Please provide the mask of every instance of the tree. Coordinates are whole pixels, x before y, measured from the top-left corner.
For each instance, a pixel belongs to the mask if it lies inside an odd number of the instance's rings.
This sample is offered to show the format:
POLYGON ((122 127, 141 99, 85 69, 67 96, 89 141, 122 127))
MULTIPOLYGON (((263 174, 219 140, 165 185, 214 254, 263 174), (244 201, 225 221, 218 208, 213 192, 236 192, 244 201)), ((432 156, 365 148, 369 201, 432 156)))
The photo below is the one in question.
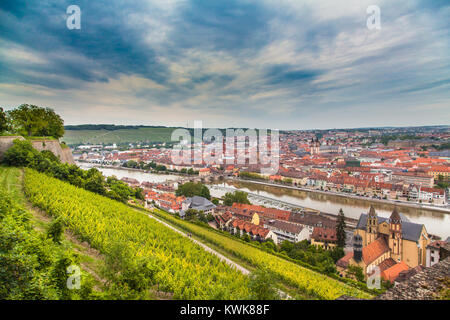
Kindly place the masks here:
POLYGON ((363 271, 363 269, 359 266, 350 265, 347 270, 348 270, 347 273, 351 276, 355 277, 358 281, 363 282, 364 282, 365 278, 363 271))
POLYGON ((11 121, 12 129, 15 131, 24 135, 33 136, 51 136, 58 139, 64 135, 64 122, 60 116, 55 113, 51 108, 43 108, 33 105, 23 104, 15 109, 7 112, 11 121))
POLYGON ((226 193, 224 197, 224 205, 228 206, 232 206, 234 204, 232 203, 251 204, 249 200, 248 201, 248 196, 246 192, 240 191, 236 191, 233 193, 226 193))
POLYGON ((144 201, 145 199, 144 192, 143 194, 143 189, 139 187, 135 187, 137 188, 134 188, 134 195, 136 198, 137 199, 144 201))
POLYGON ((251 293, 250 300, 275 300, 279 298, 276 290, 274 286, 275 282, 274 281, 274 277, 269 271, 265 269, 260 269, 262 270, 257 270, 252 273, 250 277, 249 286, 251 293))
POLYGON ((210 200, 211 198, 210 192, 207 186, 206 186, 201 183, 187 182, 187 183, 180 185, 177 190, 176 193, 177 196, 183 196, 187 197, 200 196, 210 200))
POLYGON ((345 248, 346 236, 345 227, 346 229, 345 217, 342 209, 340 209, 338 216, 336 228, 337 242, 338 247, 345 248))
POLYGON ((3 109, 3 108, 0 107, 0 134, 8 129, 8 121, 6 115, 6 114, 3 109))
POLYGON ((187 211, 186 209, 185 215, 185 219, 188 220, 192 220, 198 216, 199 215, 199 211, 198 211, 194 209, 188 209, 187 211))
POLYGON ((62 236, 64 232, 65 228, 65 223, 63 219, 61 218, 55 218, 57 219, 53 219, 48 228, 47 233, 47 237, 53 240, 55 243, 60 244, 62 239, 62 236))
POLYGON ((33 148, 32 144, 28 141, 16 139, 13 142, 13 146, 11 147, 5 152, 3 162, 10 166, 15 166, 19 167, 24 166, 28 166, 39 153, 36 149, 33 148))

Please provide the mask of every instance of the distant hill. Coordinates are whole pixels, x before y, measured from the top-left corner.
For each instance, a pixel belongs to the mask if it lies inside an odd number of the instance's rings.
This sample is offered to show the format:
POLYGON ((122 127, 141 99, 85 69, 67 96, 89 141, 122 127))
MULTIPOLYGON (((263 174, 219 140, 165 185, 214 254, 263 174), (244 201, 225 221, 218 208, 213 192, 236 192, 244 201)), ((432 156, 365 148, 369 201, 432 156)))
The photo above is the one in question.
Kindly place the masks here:
MULTIPOLYGON (((166 143, 171 142, 171 135, 173 131, 180 127, 150 126, 117 125, 107 124, 88 124, 84 125, 69 125, 65 126, 65 136, 60 139, 70 146, 85 144, 111 144, 146 143, 166 143)), ((192 136, 194 136, 193 128, 182 128, 190 130, 192 136)), ((222 133, 225 137, 225 129, 219 129, 222 133)), ((208 128, 203 128, 204 132, 208 128)), ((229 128, 233 130, 237 128, 229 128)), ((247 130, 245 127, 243 130, 247 130)))
POLYGON ((68 125, 64 126, 65 130, 73 131, 90 130, 115 130, 130 129, 151 128, 168 128, 165 126, 157 126, 135 125, 125 125, 103 124, 85 124, 83 125, 68 125))
POLYGON ((92 125, 91 129, 74 128, 73 126, 67 126, 65 134, 61 140, 65 142, 69 145, 90 144, 120 144, 141 142, 144 143, 162 143, 171 141, 171 133, 177 128, 159 127, 129 126, 119 127, 121 126, 113 126, 109 129, 102 128, 102 126, 92 125))

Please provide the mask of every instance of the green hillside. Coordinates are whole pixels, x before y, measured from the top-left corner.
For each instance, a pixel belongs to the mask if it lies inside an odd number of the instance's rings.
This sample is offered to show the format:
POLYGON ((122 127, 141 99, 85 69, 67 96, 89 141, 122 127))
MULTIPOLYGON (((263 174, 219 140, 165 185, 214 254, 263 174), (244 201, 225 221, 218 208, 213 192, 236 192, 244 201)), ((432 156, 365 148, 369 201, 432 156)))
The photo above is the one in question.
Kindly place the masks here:
POLYGON ((170 142, 172 133, 175 128, 135 128, 137 129, 101 130, 66 130, 65 134, 62 140, 69 145, 88 144, 110 144, 115 143, 117 144, 143 142, 151 143, 164 142, 170 142))

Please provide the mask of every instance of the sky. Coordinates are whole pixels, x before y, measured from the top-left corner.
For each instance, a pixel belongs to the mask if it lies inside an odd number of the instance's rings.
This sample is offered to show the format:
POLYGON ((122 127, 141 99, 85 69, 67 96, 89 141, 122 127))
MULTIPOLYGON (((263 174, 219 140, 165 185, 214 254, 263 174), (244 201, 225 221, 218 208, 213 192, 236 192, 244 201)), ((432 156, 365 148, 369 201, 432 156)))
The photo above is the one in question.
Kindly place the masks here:
POLYGON ((450 0, 414 0, 329 0, 254 0, 166 0, 162 1, 42 0, 1 0, 0 5, 0 106, 7 110, 26 103, 52 108, 64 118, 66 124, 93 124, 97 123, 180 126, 193 126, 194 121, 201 120, 204 127, 239 127, 285 129, 316 129, 382 126, 450 125, 450 0), (81 10, 80 29, 68 29, 67 7, 77 4, 81 10), (380 7, 380 29, 367 28, 367 20, 373 21, 367 9, 371 4, 380 7))

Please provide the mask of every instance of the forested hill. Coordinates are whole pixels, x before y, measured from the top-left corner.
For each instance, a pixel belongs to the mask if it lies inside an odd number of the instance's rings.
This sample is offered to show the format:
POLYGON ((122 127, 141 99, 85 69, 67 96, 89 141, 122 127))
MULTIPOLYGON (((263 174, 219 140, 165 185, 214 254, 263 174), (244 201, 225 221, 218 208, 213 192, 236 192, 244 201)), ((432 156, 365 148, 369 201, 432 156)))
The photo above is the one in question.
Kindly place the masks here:
POLYGON ((137 125, 125 125, 103 124, 84 124, 82 125, 68 125, 64 126, 65 130, 118 130, 129 129, 150 128, 168 128, 165 126, 159 126, 137 125))
MULTIPOLYGON (((139 125, 135 126, 131 125, 93 124, 88 124, 84 125, 69 125, 65 126, 65 132, 64 136, 61 140, 71 146, 83 144, 119 144, 138 143, 142 144, 157 143, 167 143, 174 142, 170 139, 172 134, 178 127, 153 126, 139 125)), ((194 128, 183 128, 188 129, 191 133, 191 136, 194 136, 194 128)), ((219 129, 225 137, 226 129, 219 129)), ((203 128, 203 132, 208 129, 209 128, 203 128)), ((238 128, 230 128, 235 130, 238 128)), ((243 130, 247 130, 247 128, 243 128, 243 130)))

